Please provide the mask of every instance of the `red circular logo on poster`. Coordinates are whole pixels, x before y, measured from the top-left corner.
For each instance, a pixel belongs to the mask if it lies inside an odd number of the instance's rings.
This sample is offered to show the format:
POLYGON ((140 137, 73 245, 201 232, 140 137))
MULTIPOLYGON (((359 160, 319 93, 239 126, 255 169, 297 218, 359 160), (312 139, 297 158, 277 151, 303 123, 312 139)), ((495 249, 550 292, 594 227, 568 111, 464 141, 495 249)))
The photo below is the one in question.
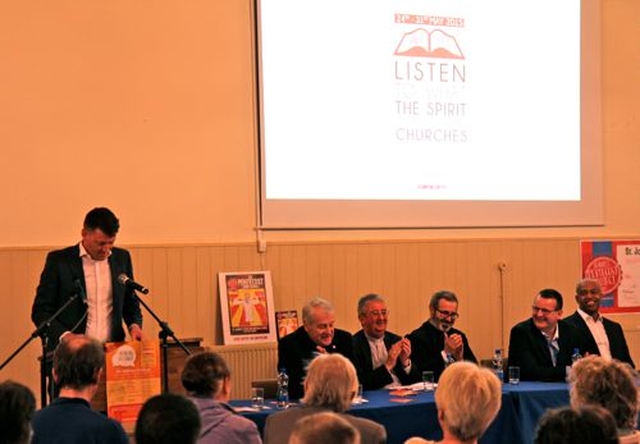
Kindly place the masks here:
POLYGON ((595 258, 590 262, 587 265, 584 272, 584 277, 597 280, 601 286, 602 294, 606 295, 611 293, 617 289, 622 279, 621 267, 616 260, 607 256, 600 256, 595 258))

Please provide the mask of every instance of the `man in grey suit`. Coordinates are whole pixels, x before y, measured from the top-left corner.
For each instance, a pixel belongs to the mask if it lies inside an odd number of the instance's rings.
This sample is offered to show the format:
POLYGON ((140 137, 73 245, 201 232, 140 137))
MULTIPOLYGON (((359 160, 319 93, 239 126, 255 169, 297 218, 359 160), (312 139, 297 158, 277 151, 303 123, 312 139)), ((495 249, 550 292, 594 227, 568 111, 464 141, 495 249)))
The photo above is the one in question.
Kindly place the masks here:
POLYGON ((54 350, 62 337, 70 333, 85 334, 102 342, 125 340, 125 332, 122 325, 123 319, 127 326, 131 337, 134 341, 142 339, 142 317, 138 300, 132 296, 134 290, 118 281, 121 274, 133 280, 132 260, 128 251, 113 246, 120 226, 118 218, 108 208, 94 208, 86 215, 81 233, 82 239, 77 245, 50 252, 47 257, 37 290, 32 309, 32 320, 37 327, 47 320, 74 295, 79 295, 43 333, 48 338, 47 350, 54 350))
POLYGON ((358 381, 355 368, 349 360, 342 355, 337 354, 322 354, 311 361, 305 381, 305 394, 302 400, 302 406, 293 407, 268 416, 265 424, 264 439, 264 444, 276 444, 287 443, 296 423, 300 419, 317 413, 332 411, 345 419, 359 431, 362 444, 378 444, 386 442, 386 430, 382 425, 370 420, 353 416, 345 413, 350 407, 358 386, 358 381))
POLYGON ((575 299, 578 304, 578 308, 576 312, 564 320, 576 327, 580 335, 585 348, 580 352, 584 355, 591 354, 599 355, 607 359, 615 359, 627 363, 635 368, 634 362, 631 357, 621 324, 605 318, 599 312, 601 301, 603 296, 600 284, 596 279, 582 279, 577 283, 575 299))

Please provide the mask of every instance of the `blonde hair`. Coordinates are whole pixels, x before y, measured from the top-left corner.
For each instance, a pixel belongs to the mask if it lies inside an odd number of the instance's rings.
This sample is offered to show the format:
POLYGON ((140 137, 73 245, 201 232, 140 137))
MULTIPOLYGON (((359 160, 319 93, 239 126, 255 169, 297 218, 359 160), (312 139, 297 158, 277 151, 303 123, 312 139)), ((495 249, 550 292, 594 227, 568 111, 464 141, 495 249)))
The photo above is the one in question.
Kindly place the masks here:
POLYGON ((569 379, 571 386, 570 394, 572 406, 577 407, 587 404, 595 404, 603 407, 615 417, 618 429, 634 429, 637 421, 638 407, 638 390, 635 383, 635 372, 628 364, 613 360, 608 361, 598 355, 592 355, 581 359, 572 366, 569 379))
POLYGON ((306 405, 328 408, 336 412, 343 412, 349 409, 358 386, 358 381, 355 368, 349 360, 340 354, 322 354, 312 360, 308 368, 307 376, 305 380, 305 394, 302 400, 306 405))
POLYGON ((501 383, 493 372, 470 362, 456 362, 445 369, 440 378, 435 397, 437 408, 447 430, 460 441, 467 441, 477 439, 481 436, 491 423, 499 411, 501 404, 501 383))
POLYGON ((290 436, 288 443, 291 444, 360 444, 360 434, 358 430, 345 419, 332 412, 322 412, 301 418, 296 423, 290 436))

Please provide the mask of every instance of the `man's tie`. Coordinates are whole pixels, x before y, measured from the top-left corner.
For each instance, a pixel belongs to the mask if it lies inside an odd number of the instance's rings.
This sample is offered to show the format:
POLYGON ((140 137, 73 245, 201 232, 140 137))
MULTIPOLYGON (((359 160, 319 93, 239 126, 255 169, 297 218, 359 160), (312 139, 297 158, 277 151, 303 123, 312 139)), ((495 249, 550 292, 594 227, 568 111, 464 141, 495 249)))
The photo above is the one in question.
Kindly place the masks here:
POLYGON ((559 352, 559 347, 558 340, 559 339, 555 338, 549 342, 549 349, 550 349, 553 366, 555 367, 557 363, 557 356, 559 352))

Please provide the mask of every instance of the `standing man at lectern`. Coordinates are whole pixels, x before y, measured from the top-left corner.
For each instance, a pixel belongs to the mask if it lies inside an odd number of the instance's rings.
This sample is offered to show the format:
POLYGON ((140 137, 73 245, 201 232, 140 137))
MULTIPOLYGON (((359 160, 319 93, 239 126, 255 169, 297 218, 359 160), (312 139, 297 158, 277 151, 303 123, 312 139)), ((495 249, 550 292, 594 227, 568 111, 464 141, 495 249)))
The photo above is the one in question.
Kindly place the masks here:
POLYGON ((81 233, 81 241, 73 246, 50 252, 47 256, 32 308, 32 320, 37 327, 47 320, 74 295, 79 295, 43 333, 47 338, 47 350, 54 350, 62 337, 71 334, 85 334, 102 342, 126 340, 122 322, 126 323, 132 340, 142 340, 142 317, 138 300, 133 295, 134 289, 129 285, 123 285, 121 275, 133 279, 132 263, 129 251, 113 246, 119 229, 119 220, 109 208, 99 207, 91 210, 86 215, 81 233))

